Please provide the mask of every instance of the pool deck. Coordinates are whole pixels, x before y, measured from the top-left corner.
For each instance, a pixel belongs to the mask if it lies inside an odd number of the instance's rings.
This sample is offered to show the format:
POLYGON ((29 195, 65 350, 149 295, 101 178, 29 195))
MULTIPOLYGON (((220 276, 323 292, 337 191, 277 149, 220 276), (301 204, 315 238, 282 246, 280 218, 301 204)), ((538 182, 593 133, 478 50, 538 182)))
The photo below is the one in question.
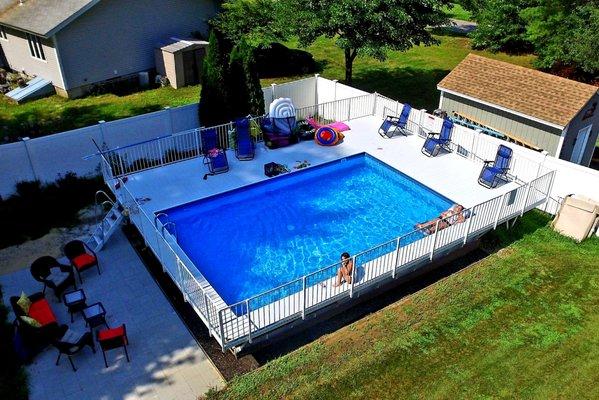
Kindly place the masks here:
POLYGON ((457 203, 469 207, 493 198, 517 187, 515 183, 509 183, 494 189, 488 189, 479 185, 477 181, 482 165, 452 153, 443 153, 433 158, 426 157, 420 150, 425 140, 417 135, 406 136, 397 136, 391 139, 382 138, 377 132, 382 120, 377 117, 365 117, 347 122, 351 130, 345 133, 344 142, 334 147, 321 147, 310 141, 301 143, 281 149, 270 150, 260 142, 257 146, 255 159, 248 161, 240 161, 236 159, 233 150, 227 153, 230 166, 229 172, 202 179, 207 170, 201 158, 181 162, 133 174, 128 179, 127 186, 133 195, 139 199, 148 198, 141 206, 149 213, 152 213, 263 180, 269 179, 264 175, 263 166, 270 161, 285 164, 291 169, 298 161, 306 160, 315 165, 356 154, 366 152, 406 174, 457 203))

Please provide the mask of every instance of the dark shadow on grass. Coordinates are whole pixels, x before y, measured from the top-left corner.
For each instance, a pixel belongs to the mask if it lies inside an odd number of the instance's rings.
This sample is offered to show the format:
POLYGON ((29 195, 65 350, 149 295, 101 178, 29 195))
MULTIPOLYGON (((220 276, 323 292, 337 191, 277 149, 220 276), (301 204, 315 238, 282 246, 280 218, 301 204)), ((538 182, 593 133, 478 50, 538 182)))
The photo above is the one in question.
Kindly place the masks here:
POLYGON ((441 69, 434 69, 428 70, 409 67, 392 69, 387 68, 382 64, 377 68, 371 68, 366 71, 361 71, 354 74, 354 82, 351 84, 361 89, 371 92, 376 92, 401 102, 408 102, 414 107, 419 109, 424 108, 428 110, 433 110, 438 107, 439 99, 439 93, 436 86, 450 71, 441 69))
POLYGON ((490 232, 484 236, 481 242, 481 248, 490 253, 507 246, 540 229, 547 226, 551 220, 550 215, 538 210, 534 210, 527 213, 521 218, 517 219, 513 227, 507 228, 506 224, 499 225, 497 230, 490 232))

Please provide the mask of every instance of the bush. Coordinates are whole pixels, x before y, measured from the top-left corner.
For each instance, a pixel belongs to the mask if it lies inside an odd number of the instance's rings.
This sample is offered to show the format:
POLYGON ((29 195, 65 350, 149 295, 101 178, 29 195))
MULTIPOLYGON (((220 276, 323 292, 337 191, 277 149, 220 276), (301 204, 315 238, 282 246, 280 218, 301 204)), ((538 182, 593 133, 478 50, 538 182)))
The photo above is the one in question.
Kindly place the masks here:
POLYGON ((38 181, 19 182, 16 187, 17 193, 4 200, 0 198, 0 219, 3 224, 3 228, 0 232, 0 248, 16 245, 28 240, 38 238, 46 234, 51 229, 55 227, 72 225, 78 222, 78 211, 93 202, 95 192, 104 186, 100 177, 90 177, 80 178, 70 171, 53 183, 47 184, 42 184, 38 181))
POLYGON ((8 321, 8 308, 1 302, 2 296, 0 287, 0 398, 7 400, 26 400, 28 396, 27 376, 25 370, 20 363, 13 349, 12 339, 14 330, 12 325, 8 321))

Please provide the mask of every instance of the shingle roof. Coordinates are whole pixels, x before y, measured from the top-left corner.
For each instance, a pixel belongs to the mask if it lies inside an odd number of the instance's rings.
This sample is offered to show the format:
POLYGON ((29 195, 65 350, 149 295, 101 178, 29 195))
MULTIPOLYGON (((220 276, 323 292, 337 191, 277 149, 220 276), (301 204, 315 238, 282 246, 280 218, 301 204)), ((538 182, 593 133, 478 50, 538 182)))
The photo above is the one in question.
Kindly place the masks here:
POLYGON ((52 35, 61 28, 100 1, 98 0, 23 0, 22 3, 18 0, 0 0, 0 24, 10 26, 25 31, 48 37, 52 35))
POLYGON ((565 127, 597 92, 597 87, 563 78, 535 70, 472 54, 470 54, 438 84, 438 88, 464 95, 522 114, 563 127, 565 127))

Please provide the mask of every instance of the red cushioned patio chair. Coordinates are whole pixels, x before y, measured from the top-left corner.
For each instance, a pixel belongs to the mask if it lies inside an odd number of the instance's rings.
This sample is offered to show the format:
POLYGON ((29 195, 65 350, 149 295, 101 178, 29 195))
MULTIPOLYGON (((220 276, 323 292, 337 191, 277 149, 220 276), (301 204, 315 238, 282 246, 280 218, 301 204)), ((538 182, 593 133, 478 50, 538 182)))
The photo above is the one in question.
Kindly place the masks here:
POLYGON ((98 332, 97 339, 101 347, 106 369, 108 367, 105 351, 118 348, 123 347, 126 356, 127 362, 131 362, 130 361, 129 355, 127 350, 128 340, 125 323, 120 326, 115 328, 107 329, 102 330, 98 332))
POLYGON ((93 267, 97 267, 98 274, 101 274, 98 259, 95 252, 83 242, 79 240, 74 240, 67 243, 64 247, 63 251, 66 256, 77 273, 81 284, 82 283, 81 272, 93 267))

